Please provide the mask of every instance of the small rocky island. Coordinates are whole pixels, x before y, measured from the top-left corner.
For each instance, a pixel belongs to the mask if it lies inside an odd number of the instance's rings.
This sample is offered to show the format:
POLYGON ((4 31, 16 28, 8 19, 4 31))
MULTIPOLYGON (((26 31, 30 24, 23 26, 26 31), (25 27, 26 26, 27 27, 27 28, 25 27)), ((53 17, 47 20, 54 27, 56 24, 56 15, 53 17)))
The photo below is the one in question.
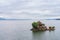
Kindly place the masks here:
POLYGON ((46 24, 41 23, 43 22, 38 21, 37 22, 33 22, 32 25, 33 28, 30 30, 35 31, 47 31, 45 30, 51 31, 55 30, 55 26, 50 26, 47 28, 48 27, 44 25, 46 24))

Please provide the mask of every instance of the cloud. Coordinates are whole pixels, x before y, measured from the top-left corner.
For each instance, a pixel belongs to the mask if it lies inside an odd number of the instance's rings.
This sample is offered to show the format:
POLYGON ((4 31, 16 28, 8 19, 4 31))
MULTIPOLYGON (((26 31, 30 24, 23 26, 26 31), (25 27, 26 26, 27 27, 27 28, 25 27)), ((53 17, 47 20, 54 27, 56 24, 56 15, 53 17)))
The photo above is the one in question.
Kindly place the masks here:
POLYGON ((21 14, 38 14, 43 15, 51 13, 51 11, 47 10, 15 10, 13 11, 12 12, 12 13, 21 14))
POLYGON ((45 17, 49 17, 53 15, 54 17, 54 15, 57 16, 55 15, 60 16, 60 0, 0 0, 0 18, 2 16, 6 18, 34 18, 45 17))
POLYGON ((0 0, 0 6, 3 6, 10 5, 10 2, 7 0, 0 0))

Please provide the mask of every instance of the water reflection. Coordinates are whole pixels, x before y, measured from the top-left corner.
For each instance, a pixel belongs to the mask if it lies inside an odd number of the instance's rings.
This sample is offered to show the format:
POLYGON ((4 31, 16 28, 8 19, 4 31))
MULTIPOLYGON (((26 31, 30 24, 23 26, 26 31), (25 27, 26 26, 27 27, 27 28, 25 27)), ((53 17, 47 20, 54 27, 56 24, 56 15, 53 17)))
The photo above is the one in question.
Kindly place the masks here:
POLYGON ((60 40, 60 24, 59 26, 60 22, 60 21, 52 20, 45 20, 43 21, 47 26, 52 25, 50 26, 55 25, 55 31, 50 31, 40 32, 42 31, 38 32, 34 32, 30 31, 30 30, 32 26, 31 25, 32 21, 0 21, 0 40, 60 40))
POLYGON ((45 37, 45 32, 39 31, 41 32, 32 32, 32 40, 46 40, 45 37))
POLYGON ((55 31, 44 31, 46 32, 41 31, 39 32, 32 32, 32 40, 56 40, 56 36, 55 31))

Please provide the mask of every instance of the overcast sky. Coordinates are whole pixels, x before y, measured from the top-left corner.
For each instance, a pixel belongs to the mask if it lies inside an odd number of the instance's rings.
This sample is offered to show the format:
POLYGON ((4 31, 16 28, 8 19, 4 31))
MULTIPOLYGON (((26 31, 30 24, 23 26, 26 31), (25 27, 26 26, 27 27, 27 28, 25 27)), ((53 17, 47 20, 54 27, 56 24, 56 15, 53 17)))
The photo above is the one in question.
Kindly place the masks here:
POLYGON ((34 18, 39 18, 48 17, 52 16, 50 17, 56 16, 60 16, 60 0, 0 0, 0 17, 7 18, 16 18, 23 19, 32 18, 33 19, 34 18))

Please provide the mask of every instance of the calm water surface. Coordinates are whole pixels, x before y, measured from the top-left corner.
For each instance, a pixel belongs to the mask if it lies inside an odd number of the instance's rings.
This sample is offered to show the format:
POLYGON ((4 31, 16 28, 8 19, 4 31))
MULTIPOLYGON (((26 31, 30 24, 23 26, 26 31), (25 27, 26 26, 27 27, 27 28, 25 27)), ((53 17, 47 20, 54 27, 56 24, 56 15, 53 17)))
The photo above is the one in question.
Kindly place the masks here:
POLYGON ((60 40, 60 21, 58 20, 41 20, 42 22, 46 24, 46 26, 54 26, 52 25, 56 26, 56 30, 55 31, 51 31, 39 32, 33 32, 29 30, 32 28, 31 22, 32 24, 33 21, 37 21, 35 20, 14 20, 16 21, 12 20, 0 20, 0 40, 60 40))

